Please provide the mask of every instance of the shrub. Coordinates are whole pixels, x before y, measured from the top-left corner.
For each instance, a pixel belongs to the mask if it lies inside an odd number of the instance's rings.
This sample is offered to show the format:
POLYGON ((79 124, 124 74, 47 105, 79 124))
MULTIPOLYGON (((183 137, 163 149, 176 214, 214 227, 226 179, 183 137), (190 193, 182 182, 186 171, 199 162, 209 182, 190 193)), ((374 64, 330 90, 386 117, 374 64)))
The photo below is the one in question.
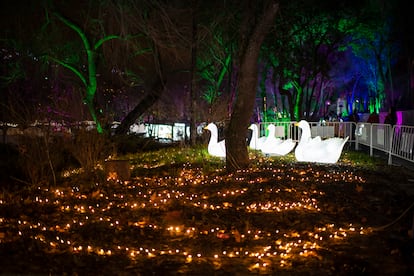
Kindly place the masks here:
POLYGON ((111 152, 113 147, 111 142, 106 135, 99 134, 94 130, 89 131, 85 129, 80 128, 73 131, 73 136, 70 140, 66 145, 67 149, 79 163, 85 172, 88 174, 94 171, 95 167, 99 161, 103 161, 106 156, 111 152))
POLYGON ((50 185, 50 183, 56 184, 57 168, 63 168, 65 161, 65 154, 63 145, 64 143, 63 137, 49 135, 47 134, 34 136, 32 135, 23 135, 19 137, 18 149, 19 153, 18 164, 29 183, 33 185, 42 184, 46 184, 50 185))

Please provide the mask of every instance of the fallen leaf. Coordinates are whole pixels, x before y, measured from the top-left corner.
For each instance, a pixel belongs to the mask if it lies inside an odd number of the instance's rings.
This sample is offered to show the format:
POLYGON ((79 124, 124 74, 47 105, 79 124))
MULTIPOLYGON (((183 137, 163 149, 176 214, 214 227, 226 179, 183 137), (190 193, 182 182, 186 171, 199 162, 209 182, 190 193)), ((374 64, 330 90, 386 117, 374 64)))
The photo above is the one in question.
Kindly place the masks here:
POLYGON ((97 190, 93 192, 92 191, 91 197, 94 199, 99 198, 101 192, 99 188, 98 190, 97 190))
POLYGON ((117 180, 118 179, 118 175, 117 172, 109 172, 108 174, 107 181, 113 180, 117 180))
POLYGON ((240 232, 236 229, 234 229, 233 232, 234 237, 236 242, 239 243, 241 242, 241 236, 240 232))
POLYGON ((394 249, 392 250, 391 250, 390 254, 392 255, 399 254, 400 253, 399 249, 394 249))

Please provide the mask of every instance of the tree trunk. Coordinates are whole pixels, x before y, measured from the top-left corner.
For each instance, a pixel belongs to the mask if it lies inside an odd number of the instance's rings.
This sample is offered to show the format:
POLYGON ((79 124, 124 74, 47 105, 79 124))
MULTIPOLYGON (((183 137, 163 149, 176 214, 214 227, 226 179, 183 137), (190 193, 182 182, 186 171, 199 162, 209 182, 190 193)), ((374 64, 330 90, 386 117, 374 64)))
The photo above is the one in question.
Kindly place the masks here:
POLYGON ((153 40, 154 62, 156 79, 153 83, 148 93, 140 103, 130 112, 127 115, 122 121, 120 125, 116 129, 114 133, 118 135, 123 134, 127 134, 131 125, 135 123, 136 119, 140 116, 156 103, 159 99, 165 90, 165 86, 164 71, 162 65, 160 53, 158 47, 153 40))
POLYGON ((120 125, 115 129, 115 134, 119 135, 123 134, 127 134, 131 125, 135 123, 136 119, 149 109, 152 105, 156 103, 161 96, 164 90, 164 81, 158 78, 149 92, 145 98, 130 112, 127 115, 122 121, 120 125))
POLYGON ((249 159, 246 139, 248 128, 254 107, 258 76, 258 59, 261 46, 265 36, 272 26, 280 5, 275 1, 270 1, 270 5, 265 9, 262 17, 254 29, 253 33, 250 37, 243 55, 242 55, 238 87, 238 92, 235 103, 226 134, 226 160, 227 170, 231 172, 241 169, 247 168, 250 164, 249 159))
POLYGON ((197 104, 196 99, 197 99, 196 78, 197 66, 196 68, 197 45, 197 15, 196 11, 197 7, 197 1, 193 1, 192 18, 192 33, 191 56, 191 69, 190 92, 190 143, 193 147, 196 143, 197 131, 196 121, 197 111, 196 113, 197 108, 197 104))
POLYGON ((282 82, 279 82, 279 92, 281 95, 282 96, 286 96, 287 98, 289 108, 289 112, 291 120, 296 120, 294 110, 293 98, 291 93, 290 92, 290 91, 283 89, 282 85, 280 83, 282 82))

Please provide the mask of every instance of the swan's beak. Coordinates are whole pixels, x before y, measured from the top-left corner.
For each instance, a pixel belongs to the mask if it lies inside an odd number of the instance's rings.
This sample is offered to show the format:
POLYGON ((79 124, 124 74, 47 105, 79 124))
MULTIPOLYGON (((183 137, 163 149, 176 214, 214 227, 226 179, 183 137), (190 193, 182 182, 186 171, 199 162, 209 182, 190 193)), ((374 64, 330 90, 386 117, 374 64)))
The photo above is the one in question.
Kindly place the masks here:
POLYGON ((297 122, 293 125, 295 126, 299 126, 299 123, 297 122))

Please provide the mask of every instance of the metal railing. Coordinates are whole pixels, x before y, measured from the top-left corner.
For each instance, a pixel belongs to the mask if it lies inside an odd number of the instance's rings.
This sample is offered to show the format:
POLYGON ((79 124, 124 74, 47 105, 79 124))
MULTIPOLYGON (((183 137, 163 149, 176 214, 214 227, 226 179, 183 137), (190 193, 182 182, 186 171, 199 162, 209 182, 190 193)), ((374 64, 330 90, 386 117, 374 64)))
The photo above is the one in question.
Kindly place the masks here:
POLYGON ((414 126, 399 125, 393 126, 385 124, 358 123, 356 131, 356 148, 358 151, 360 143, 361 144, 369 147, 370 156, 373 156, 374 149, 379 150, 388 155, 388 163, 390 166, 393 162, 393 156, 410 162, 414 162, 414 126))
POLYGON ((399 125, 392 128, 392 135, 390 145, 389 158, 388 163, 392 165, 392 160, 393 156, 412 162, 414 162, 413 150, 414 146, 414 126, 399 125))

